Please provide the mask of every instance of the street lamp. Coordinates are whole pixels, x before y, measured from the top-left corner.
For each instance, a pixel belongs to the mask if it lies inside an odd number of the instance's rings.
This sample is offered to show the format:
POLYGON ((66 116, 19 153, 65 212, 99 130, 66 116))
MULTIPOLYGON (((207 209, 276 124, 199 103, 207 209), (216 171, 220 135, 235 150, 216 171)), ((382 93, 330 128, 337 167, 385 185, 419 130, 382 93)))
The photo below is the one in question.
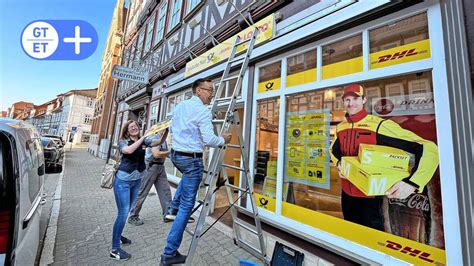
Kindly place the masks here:
MULTIPOLYGON (((189 23, 188 23, 191 28, 195 28, 198 25, 200 25, 201 19, 201 18, 202 17, 196 16, 190 20, 189 23)), ((220 43, 206 28, 207 27, 202 27, 209 36, 210 36, 214 46, 220 43)))
POLYGON ((177 43, 181 44, 195 59, 198 56, 187 47, 179 41, 178 34, 176 34, 174 35, 168 39, 169 43, 172 45, 176 44, 177 43))
MULTIPOLYGON (((253 21, 251 21, 249 22, 245 16, 242 13, 235 5, 233 2, 233 0, 216 0, 217 5, 221 6, 222 5, 226 2, 230 3, 237 11, 239 14, 249 26, 251 26, 253 25, 253 21)), ((248 18, 251 20, 251 17, 248 18)))

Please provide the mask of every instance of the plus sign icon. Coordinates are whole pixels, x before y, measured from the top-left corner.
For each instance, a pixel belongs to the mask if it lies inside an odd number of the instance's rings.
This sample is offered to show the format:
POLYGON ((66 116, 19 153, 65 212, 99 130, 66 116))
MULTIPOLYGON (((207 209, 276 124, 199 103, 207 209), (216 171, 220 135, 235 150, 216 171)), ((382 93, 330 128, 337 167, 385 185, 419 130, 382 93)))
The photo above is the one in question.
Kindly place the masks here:
POLYGON ((27 55, 34 59, 41 60, 82 60, 92 55, 96 50, 98 42, 98 36, 94 27, 87 22, 80 20, 42 20, 32 22, 25 27, 22 33, 21 40, 21 44, 24 51, 27 55))

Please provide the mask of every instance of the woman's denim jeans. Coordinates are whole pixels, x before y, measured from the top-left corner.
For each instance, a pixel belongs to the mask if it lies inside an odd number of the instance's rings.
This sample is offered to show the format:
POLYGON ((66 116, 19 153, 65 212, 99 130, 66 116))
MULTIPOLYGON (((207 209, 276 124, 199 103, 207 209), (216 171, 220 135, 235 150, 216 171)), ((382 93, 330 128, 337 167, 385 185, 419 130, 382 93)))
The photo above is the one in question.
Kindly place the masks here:
POLYGON ((140 187, 141 183, 141 179, 130 181, 125 181, 115 177, 114 187, 114 191, 115 199, 117 206, 118 212, 113 228, 112 245, 112 249, 116 249, 120 248, 120 238, 122 234, 129 212, 131 206, 136 199, 139 192, 140 187))
POLYGON ((172 162, 183 175, 171 204, 171 208, 178 211, 169 233, 166 246, 164 252, 167 255, 174 255, 178 249, 182 241, 184 231, 195 203, 196 196, 204 171, 202 158, 195 158, 177 155, 172 152, 171 157, 172 162))

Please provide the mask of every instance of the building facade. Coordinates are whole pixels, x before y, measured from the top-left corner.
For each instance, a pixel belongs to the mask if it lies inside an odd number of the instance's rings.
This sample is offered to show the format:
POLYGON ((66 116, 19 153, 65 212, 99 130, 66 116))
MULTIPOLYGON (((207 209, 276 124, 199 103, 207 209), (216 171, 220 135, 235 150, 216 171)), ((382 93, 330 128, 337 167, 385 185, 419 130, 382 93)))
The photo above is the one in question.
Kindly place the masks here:
POLYGON ((122 43, 125 20, 127 9, 125 8, 123 0, 119 0, 116 5, 109 30, 106 46, 103 53, 101 71, 99 78, 99 82, 94 114, 92 121, 92 129, 88 147, 88 151, 94 155, 104 159, 107 155, 110 144, 110 139, 112 135, 114 126, 113 119, 116 107, 114 99, 114 81, 111 76, 113 66, 119 63, 122 43))
POLYGON ((62 99, 62 107, 58 117, 59 121, 57 135, 62 136, 65 141, 75 144, 83 143, 84 144, 89 143, 91 131, 91 124, 94 113, 94 107, 97 91, 97 89, 86 89, 82 90, 71 90, 63 94, 57 96, 62 99))
MULTIPOLYGON (((305 264, 329 263, 410 264, 471 264, 474 259, 468 243, 472 240, 472 204, 473 152, 472 144, 473 128, 464 126, 473 124, 471 75, 464 26, 464 1, 247 1, 134 1, 131 6, 125 36, 125 46, 122 65, 150 73, 149 85, 119 80, 117 98, 119 103, 113 140, 116 144, 121 125, 129 119, 138 120, 144 130, 157 122, 169 117, 176 105, 192 96, 191 85, 197 78, 209 78, 218 83, 224 67, 226 45, 236 33, 243 37, 253 30, 244 21, 251 21, 261 29, 257 47, 253 51, 237 106, 243 125, 243 135, 249 150, 250 169, 253 169, 255 197, 261 217, 266 225, 267 253, 271 254, 276 239, 305 253, 305 264), (437 150, 433 174, 429 174, 426 185, 406 199, 389 199, 383 196, 383 229, 376 230, 362 224, 345 220, 341 204, 342 186, 337 167, 330 157, 330 147, 335 140, 338 125, 346 119, 342 99, 343 86, 357 82, 365 87, 366 111, 376 118, 389 119, 396 125, 435 145, 437 150)), ((179 173, 168 160, 166 166, 169 180, 175 184, 181 179, 179 173)), ((240 165, 240 158, 228 152, 225 159, 227 164, 240 165)), ((233 84, 229 81, 223 94, 215 97, 226 97, 232 93, 233 84)), ((217 193, 214 209, 218 209, 226 204, 217 193)), ((232 179, 235 185, 244 185, 235 172, 232 179)), ((238 203, 249 210, 248 199, 238 203)), ((376 183, 376 189, 385 191, 382 183, 376 183)), ((350 138, 367 138, 362 134, 350 138)))

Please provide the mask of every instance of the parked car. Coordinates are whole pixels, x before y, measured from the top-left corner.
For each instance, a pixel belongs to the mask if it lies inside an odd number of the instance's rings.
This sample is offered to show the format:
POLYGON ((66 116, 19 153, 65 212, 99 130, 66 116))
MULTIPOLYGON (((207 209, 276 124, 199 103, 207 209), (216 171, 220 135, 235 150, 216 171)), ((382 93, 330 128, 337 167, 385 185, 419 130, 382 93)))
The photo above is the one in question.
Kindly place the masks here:
POLYGON ((47 135, 42 135, 43 137, 47 137, 55 140, 59 143, 60 143, 61 146, 64 146, 66 143, 62 138, 61 136, 53 135, 45 134, 47 135))
POLYGON ((59 146, 55 140, 50 138, 45 137, 41 137, 41 143, 43 148, 46 167, 53 167, 58 164, 60 164, 63 157, 63 148, 59 146))
POLYGON ((0 265, 4 264, 29 265, 34 265, 38 250, 39 240, 39 229, 42 203, 44 203, 43 182, 45 173, 58 173, 62 171, 62 166, 58 164, 46 167, 40 137, 35 128, 26 122, 8 119, 0 118, 0 265))

